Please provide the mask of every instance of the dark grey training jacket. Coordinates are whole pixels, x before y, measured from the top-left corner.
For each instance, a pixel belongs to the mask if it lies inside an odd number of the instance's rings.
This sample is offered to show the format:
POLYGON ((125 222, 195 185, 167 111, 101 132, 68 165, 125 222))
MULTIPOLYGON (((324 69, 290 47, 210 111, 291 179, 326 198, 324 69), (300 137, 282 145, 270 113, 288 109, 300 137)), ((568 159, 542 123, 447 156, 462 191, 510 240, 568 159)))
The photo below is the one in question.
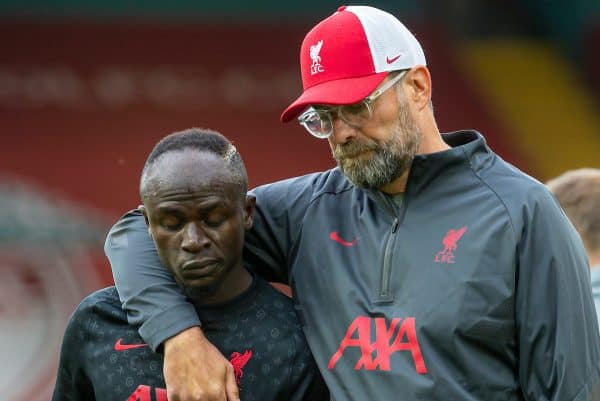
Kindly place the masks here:
MULTIPOLYGON (((497 157, 477 132, 466 131, 443 135, 452 150, 415 157, 401 206, 379 191, 366 191, 352 185, 337 168, 256 188, 257 208, 253 229, 246 236, 245 262, 265 278, 292 284, 295 304, 311 349, 334 400, 513 401, 521 400, 600 401, 600 337, 593 304, 586 257, 580 239, 550 193, 539 183, 497 157)), ((178 293, 176 284, 159 262, 141 216, 129 213, 113 227, 105 246, 122 300, 132 322, 143 323, 139 333, 154 347, 183 329, 200 323, 191 305, 178 293)))

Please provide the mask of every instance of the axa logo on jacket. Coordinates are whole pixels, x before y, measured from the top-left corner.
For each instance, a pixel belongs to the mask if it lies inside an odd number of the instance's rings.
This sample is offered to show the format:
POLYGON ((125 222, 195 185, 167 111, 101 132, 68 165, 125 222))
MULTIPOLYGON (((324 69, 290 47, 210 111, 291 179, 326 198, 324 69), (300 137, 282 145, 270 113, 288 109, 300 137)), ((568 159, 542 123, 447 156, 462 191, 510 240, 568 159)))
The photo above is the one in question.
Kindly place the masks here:
POLYGON ((333 370, 343 356, 346 349, 354 347, 361 351, 361 356, 354 366, 355 370, 372 370, 391 371, 391 355, 396 352, 408 352, 413 360, 415 371, 419 374, 426 374, 428 370, 418 341, 414 317, 394 318, 388 323, 385 318, 381 317, 358 316, 349 326, 344 337, 341 341, 337 350, 332 356, 328 364, 328 369, 333 370), (371 338, 372 324, 375 329, 375 340, 371 338))

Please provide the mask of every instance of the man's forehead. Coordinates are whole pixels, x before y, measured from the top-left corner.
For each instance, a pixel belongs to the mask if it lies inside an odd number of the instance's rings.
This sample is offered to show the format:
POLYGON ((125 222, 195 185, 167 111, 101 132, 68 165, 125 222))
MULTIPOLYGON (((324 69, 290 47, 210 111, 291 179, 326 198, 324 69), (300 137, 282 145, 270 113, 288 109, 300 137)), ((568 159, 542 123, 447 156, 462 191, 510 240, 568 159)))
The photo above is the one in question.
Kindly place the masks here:
POLYGON ((167 189, 170 187, 198 187, 209 186, 217 184, 233 184, 234 180, 229 167, 222 157, 211 152, 188 149, 180 151, 171 151, 162 155, 156 160, 147 177, 148 183, 157 189, 167 189))

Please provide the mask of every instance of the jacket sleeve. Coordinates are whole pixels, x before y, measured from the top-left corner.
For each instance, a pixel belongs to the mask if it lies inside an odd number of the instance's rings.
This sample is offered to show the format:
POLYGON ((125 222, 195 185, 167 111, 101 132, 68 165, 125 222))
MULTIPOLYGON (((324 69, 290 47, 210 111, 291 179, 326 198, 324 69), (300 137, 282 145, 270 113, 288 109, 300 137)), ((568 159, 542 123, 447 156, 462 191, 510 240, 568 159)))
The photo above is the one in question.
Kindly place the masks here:
POLYGON ((52 398, 52 401, 77 401, 84 400, 95 401, 95 396, 93 386, 85 371, 84 354, 82 348, 82 344, 85 346, 87 330, 83 327, 88 319, 83 318, 81 312, 76 310, 69 320, 63 339, 56 382, 52 398))
POLYGON ((188 302, 168 270, 161 263, 141 212, 135 210, 127 213, 112 227, 106 239, 104 250, 111 264, 114 279, 123 308, 127 313, 129 324, 140 325, 139 333, 154 351, 167 339, 190 327, 200 325, 200 321, 192 304, 188 302))
POLYGON ((301 230, 306 210, 313 196, 313 189, 320 178, 320 174, 311 174, 257 187, 252 192, 256 197, 256 206, 252 229, 246 233, 244 248, 244 262, 247 267, 268 281, 290 284, 288 271, 291 263, 290 258, 294 244, 301 230))
POLYGON ((581 240, 552 196, 541 188, 534 193, 522 210, 522 223, 517 252, 518 262, 516 280, 516 318, 519 353, 519 378, 526 401, 589 401, 600 400, 600 335, 593 304, 587 259, 581 240))

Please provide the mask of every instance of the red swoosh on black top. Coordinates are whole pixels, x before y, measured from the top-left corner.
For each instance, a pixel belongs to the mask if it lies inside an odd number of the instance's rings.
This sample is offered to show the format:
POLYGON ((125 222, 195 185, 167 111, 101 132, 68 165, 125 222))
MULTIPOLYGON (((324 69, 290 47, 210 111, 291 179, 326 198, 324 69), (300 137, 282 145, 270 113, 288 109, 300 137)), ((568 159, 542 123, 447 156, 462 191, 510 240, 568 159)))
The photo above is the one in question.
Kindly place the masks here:
POLYGON ((114 350, 117 351, 123 351, 131 349, 139 348, 147 346, 148 345, 144 343, 132 344, 122 344, 122 340, 120 337, 116 342, 114 346, 114 350))
POLYGON ((337 231, 334 231, 330 233, 330 239, 331 239, 345 246, 350 247, 356 244, 357 240, 357 239, 352 240, 354 241, 349 242, 339 237, 339 235, 337 231))

